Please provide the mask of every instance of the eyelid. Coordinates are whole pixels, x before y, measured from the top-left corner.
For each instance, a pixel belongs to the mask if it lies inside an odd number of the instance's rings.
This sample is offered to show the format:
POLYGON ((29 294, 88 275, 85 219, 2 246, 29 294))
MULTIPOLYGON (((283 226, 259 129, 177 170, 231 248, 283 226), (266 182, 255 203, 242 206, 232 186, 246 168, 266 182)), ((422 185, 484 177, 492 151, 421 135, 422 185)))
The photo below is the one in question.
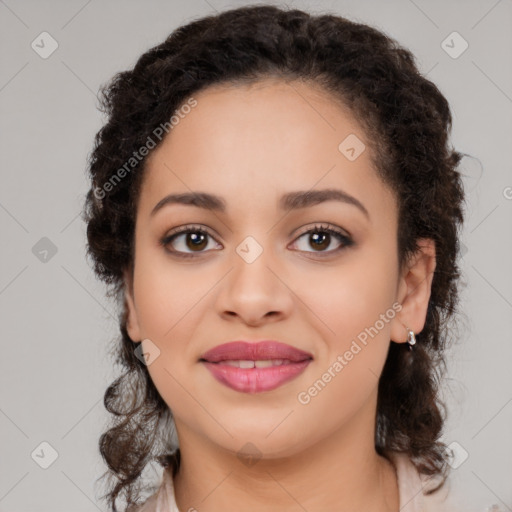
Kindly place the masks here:
POLYGON ((302 230, 302 229, 295 235, 295 239, 305 234, 315 230, 320 231, 333 231, 340 235, 350 239, 352 238, 351 234, 346 230, 328 222, 317 222, 312 225, 308 226, 302 230))
POLYGON ((207 234, 213 238, 215 238, 210 232, 209 228, 204 227, 201 225, 192 224, 188 224, 172 229, 164 235, 164 238, 168 238, 185 232, 203 232, 207 234))

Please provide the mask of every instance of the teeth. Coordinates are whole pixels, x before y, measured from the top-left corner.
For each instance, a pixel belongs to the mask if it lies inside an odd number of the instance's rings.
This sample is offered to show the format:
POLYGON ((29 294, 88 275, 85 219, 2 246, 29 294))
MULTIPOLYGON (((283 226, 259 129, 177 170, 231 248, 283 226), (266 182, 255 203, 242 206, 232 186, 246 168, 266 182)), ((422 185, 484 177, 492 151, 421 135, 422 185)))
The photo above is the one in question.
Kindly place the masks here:
POLYGON ((247 369, 256 367, 259 368, 264 368, 274 366, 278 366, 289 363, 289 360, 278 359, 273 360, 259 360, 255 361, 251 360, 229 360, 221 361, 221 363, 235 367, 247 369))
POLYGON ((282 365, 284 360, 280 359, 275 359, 277 360, 263 360, 255 361, 255 367, 259 368, 263 368, 273 366, 278 366, 282 365))

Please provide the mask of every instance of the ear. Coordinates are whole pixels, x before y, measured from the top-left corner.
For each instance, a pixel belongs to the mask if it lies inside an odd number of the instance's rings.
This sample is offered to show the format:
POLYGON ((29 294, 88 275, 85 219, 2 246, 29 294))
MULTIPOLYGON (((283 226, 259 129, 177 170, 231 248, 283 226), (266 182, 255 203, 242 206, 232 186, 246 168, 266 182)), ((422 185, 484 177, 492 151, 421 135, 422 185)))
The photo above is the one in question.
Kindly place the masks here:
POLYGON ((129 335, 133 342, 140 342, 142 338, 136 310, 133 292, 133 271, 129 269, 124 270, 125 294, 125 309, 126 327, 129 335))
POLYGON ((401 344, 407 341, 407 332, 406 327, 410 329, 416 334, 420 333, 424 328, 434 273, 436 265, 436 259, 435 242, 431 239, 422 239, 418 241, 419 248, 404 266, 399 279, 397 300, 403 306, 391 323, 391 340, 401 344))

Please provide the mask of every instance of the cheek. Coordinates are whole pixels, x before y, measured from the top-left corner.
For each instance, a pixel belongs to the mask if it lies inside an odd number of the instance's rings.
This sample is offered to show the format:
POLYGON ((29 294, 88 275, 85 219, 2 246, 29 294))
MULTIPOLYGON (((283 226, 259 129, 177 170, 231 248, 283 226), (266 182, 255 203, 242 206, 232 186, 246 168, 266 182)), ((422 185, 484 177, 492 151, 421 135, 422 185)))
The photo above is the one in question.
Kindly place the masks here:
POLYGON ((194 265, 180 265, 163 255, 163 249, 146 249, 137 254, 135 267, 134 292, 136 299, 137 315, 143 338, 151 340, 159 349, 159 357, 147 368, 159 391, 174 400, 182 394, 183 390, 178 383, 190 380, 190 368, 195 366, 198 356, 198 347, 189 341, 202 337, 197 333, 211 308, 211 304, 208 300, 209 294, 218 280, 217 274, 211 269, 198 270, 194 265))
MULTIPOLYGON (((376 397, 379 378, 386 360, 390 339, 390 323, 396 311, 391 307, 392 299, 390 294, 361 282, 354 273, 345 282, 346 286, 335 290, 330 296, 330 301, 325 301, 319 306, 321 322, 317 322, 317 330, 321 332, 324 343, 320 347, 317 361, 296 398, 304 416, 304 425, 308 425, 309 417, 323 417, 323 430, 335 430, 339 425, 349 421, 363 406, 376 397)), ((370 278, 366 272, 365 278, 370 278)))
POLYGON ((374 390, 386 359, 390 341, 391 322, 396 315, 396 309, 392 307, 395 301, 396 277, 392 248, 381 249, 377 250, 371 248, 357 253, 351 261, 319 280, 317 275, 314 288, 304 286, 303 291, 298 293, 314 314, 310 318, 324 343, 318 345, 317 364, 311 379, 311 385, 318 379, 320 389, 325 384, 326 391, 322 391, 322 397, 317 401, 328 407, 329 400, 357 405, 374 390), (387 257, 373 256, 376 254, 392 254, 387 257))
POLYGON ((196 314, 196 310, 200 310, 205 302, 205 298, 215 282, 215 275, 207 271, 198 272, 193 265, 179 265, 175 261, 171 262, 166 256, 150 250, 141 253, 136 261, 134 291, 136 297, 139 322, 146 338, 154 338, 158 340, 181 339, 176 333, 192 322, 196 314))
POLYGON ((158 355, 148 367, 148 371, 155 386, 165 402, 176 413, 181 416, 195 410, 196 405, 190 396, 199 396, 200 392, 196 387, 197 380, 191 377, 198 368, 195 363, 197 356, 194 346, 190 342, 196 335, 196 331, 205 315, 206 299, 208 293, 215 281, 211 274, 193 272, 192 265, 185 269, 168 263, 160 264, 160 258, 151 258, 140 255, 135 271, 135 292, 139 322, 143 338, 151 340, 159 350, 158 355), (188 392, 184 392, 184 385, 188 392))
POLYGON ((392 306, 395 300, 397 278, 393 257, 381 257, 376 255, 391 253, 391 249, 373 250, 369 248, 354 254, 343 265, 329 273, 325 272, 321 275, 317 275, 314 279, 315 286, 304 284, 299 294, 321 321, 322 333, 336 345, 339 350, 343 349, 349 341, 376 324, 384 339, 389 333, 390 325, 389 321, 395 316, 392 306), (383 324, 381 315, 387 315, 383 324))

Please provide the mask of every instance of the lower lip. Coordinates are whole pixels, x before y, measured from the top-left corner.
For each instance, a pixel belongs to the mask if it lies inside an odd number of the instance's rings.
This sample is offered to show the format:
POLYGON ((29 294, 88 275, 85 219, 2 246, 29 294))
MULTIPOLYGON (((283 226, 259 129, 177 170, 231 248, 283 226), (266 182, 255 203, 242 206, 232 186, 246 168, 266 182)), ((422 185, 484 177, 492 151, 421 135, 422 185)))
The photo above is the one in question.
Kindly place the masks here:
POLYGON ((302 373, 312 360, 306 360, 304 361, 283 365, 264 368, 240 368, 220 363, 202 362, 218 381, 231 388, 237 391, 247 393, 254 393, 270 391, 282 385, 302 373))

